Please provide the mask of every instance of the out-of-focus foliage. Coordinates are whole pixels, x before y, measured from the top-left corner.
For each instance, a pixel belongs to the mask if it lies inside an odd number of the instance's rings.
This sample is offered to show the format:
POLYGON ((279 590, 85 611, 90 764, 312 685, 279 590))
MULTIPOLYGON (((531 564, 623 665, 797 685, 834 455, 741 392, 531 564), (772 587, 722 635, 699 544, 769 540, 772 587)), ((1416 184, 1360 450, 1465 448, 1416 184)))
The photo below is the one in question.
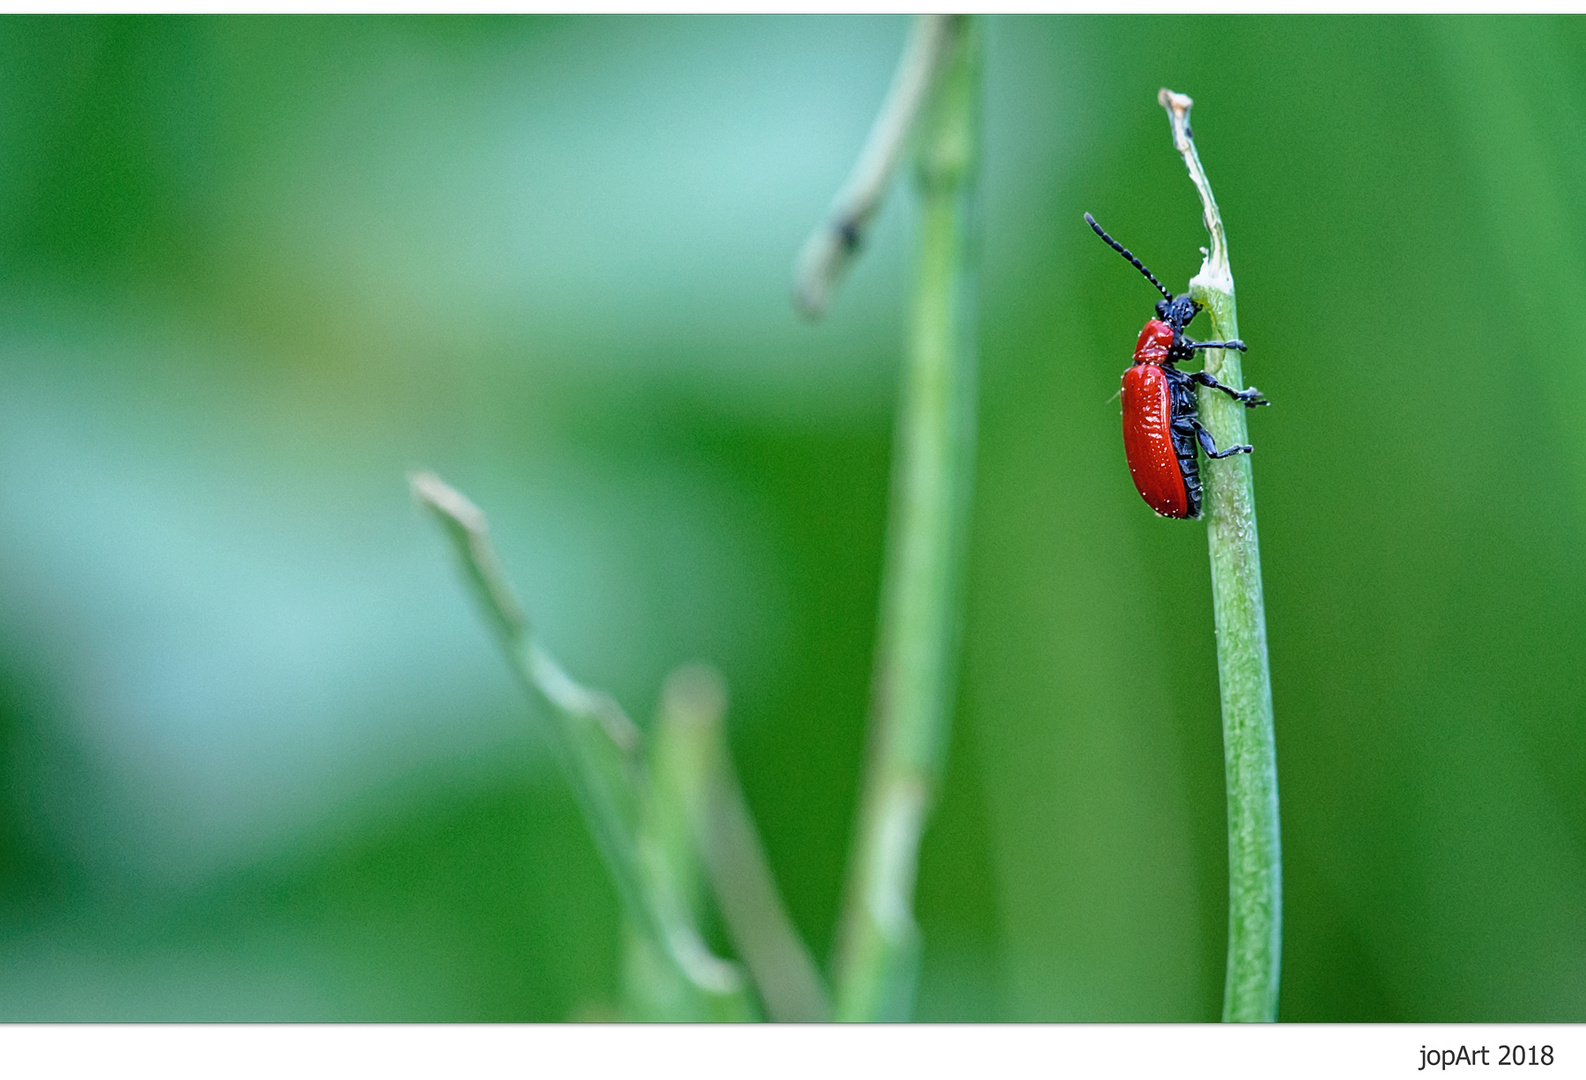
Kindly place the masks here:
MULTIPOLYGON (((0 1017, 21 1018, 552 1019, 611 1015, 617 993, 617 906, 581 820, 436 537, 407 502, 404 471, 430 465, 489 510, 504 560, 545 638, 572 670, 647 718, 671 666, 704 658, 728 675, 737 763, 793 915, 819 956, 828 956, 859 774, 912 221, 904 184, 824 324, 801 325, 788 302, 790 262, 860 146, 905 34, 902 20, 492 20, 7 19, 0 38, 0 1017)), ((1222 766, 1203 528, 1154 519, 1128 483, 1111 395, 1153 293, 1081 223, 1087 209, 1173 286, 1198 266, 1199 212, 1154 96, 1162 84, 1195 96, 1197 137, 1229 229, 1250 377, 1276 404, 1252 417, 1283 796, 1286 912, 1282 1016, 1289 1019, 1586 1020, 1586 343, 1585 22, 1307 19, 996 20, 986 27, 981 449, 962 693, 945 788, 922 856, 923 1018, 1213 1019, 1220 1004, 1226 914, 1222 766)))

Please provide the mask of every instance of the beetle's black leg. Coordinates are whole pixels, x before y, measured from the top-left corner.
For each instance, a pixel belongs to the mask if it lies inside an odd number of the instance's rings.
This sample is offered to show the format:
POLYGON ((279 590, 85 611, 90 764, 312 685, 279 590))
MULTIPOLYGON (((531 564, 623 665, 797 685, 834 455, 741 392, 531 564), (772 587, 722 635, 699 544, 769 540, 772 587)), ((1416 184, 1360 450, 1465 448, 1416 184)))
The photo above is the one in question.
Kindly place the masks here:
POLYGON ((1193 342, 1186 339, 1181 343, 1183 348, 1190 350, 1207 348, 1232 349, 1240 351, 1247 351, 1247 345, 1241 340, 1235 340, 1220 342, 1211 341, 1205 342, 1193 342))
POLYGON ((1247 408, 1251 408, 1271 404, 1253 387, 1243 391, 1237 391, 1221 383, 1204 371, 1187 373, 1192 380, 1202 385, 1224 392, 1234 399, 1245 404, 1247 408))
POLYGON ((1197 420, 1192 420, 1193 424, 1201 446, 1209 458, 1220 459, 1239 453, 1250 453, 1254 450, 1252 445, 1236 445, 1220 451, 1216 447, 1211 435, 1203 425, 1197 420))

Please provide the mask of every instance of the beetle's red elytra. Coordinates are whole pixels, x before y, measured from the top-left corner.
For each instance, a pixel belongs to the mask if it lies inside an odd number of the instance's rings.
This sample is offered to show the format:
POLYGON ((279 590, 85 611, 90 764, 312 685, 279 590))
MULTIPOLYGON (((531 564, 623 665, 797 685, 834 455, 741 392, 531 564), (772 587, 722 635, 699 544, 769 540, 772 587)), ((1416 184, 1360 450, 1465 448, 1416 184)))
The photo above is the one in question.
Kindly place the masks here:
POLYGON ((1182 519, 1199 518, 1201 509, 1201 492, 1196 445, 1212 459, 1253 451, 1250 445, 1238 445, 1218 450, 1209 432, 1198 421, 1196 384, 1222 391, 1249 408, 1270 404, 1254 387, 1239 392, 1218 382, 1206 372, 1181 372, 1175 364, 1193 358, 1194 350, 1208 348, 1247 349, 1243 341, 1193 342, 1184 335, 1184 328, 1202 308, 1186 293, 1175 298, 1133 254, 1109 236, 1087 212, 1084 219, 1099 236, 1128 260, 1164 295, 1156 305, 1157 317, 1147 321, 1137 340, 1133 363, 1122 376, 1121 404, 1125 453, 1133 481, 1142 498, 1159 516, 1182 519))
POLYGON ((1173 332, 1166 324, 1153 318, 1142 330, 1135 353, 1135 364, 1125 371, 1122 381, 1123 436, 1126 455, 1133 480, 1144 500, 1160 515, 1178 518, 1193 517, 1192 489, 1198 502, 1198 482, 1186 483, 1187 475, 1178 458, 1179 449, 1172 437, 1172 388, 1162 368, 1173 332))

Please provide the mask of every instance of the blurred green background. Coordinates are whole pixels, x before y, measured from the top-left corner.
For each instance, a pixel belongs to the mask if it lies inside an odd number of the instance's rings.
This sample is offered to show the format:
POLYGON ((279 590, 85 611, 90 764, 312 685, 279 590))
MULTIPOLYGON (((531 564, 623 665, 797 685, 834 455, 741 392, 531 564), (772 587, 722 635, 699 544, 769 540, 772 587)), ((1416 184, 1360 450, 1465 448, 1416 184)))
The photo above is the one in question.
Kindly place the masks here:
MULTIPOLYGON (((615 898, 541 734, 476 620, 441 537, 409 504, 403 472, 431 466, 490 511, 503 557, 547 640, 572 671, 647 719, 670 667, 704 658, 731 681, 733 750, 793 915, 819 957, 829 955, 860 763, 913 219, 904 183, 824 324, 800 324, 789 305, 791 261, 860 148, 907 31, 902 19, 8 19, 0 22, 0 1019, 560 1019, 614 1014, 619 940, 615 898)), ((1215 1019, 1220 1009, 1227 907, 1222 764, 1204 527, 1154 519, 1128 482, 1112 397, 1153 292, 1082 225, 1087 209, 1177 289, 1198 266, 1199 209, 1154 97, 1163 84, 1195 96, 1196 135, 1228 224, 1250 377, 1276 404, 1251 417, 1278 730, 1286 899, 1281 1016, 1291 1020, 1586 1020, 1586 213, 1586 24, 1579 20, 999 19, 985 26, 981 449, 959 714, 945 784, 921 859, 922 1019, 1215 1019)))

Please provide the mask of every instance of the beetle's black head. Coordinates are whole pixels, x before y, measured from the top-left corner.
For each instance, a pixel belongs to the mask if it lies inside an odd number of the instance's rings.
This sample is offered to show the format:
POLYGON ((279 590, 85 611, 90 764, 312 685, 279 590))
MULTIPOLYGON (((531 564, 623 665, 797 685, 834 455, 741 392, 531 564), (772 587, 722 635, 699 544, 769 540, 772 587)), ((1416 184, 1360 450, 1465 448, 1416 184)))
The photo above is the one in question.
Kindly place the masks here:
POLYGON ((1165 299, 1157 302, 1156 311, 1159 318, 1177 331, 1182 332, 1188 324, 1202 308, 1201 304, 1194 300, 1186 293, 1170 299, 1165 299))

